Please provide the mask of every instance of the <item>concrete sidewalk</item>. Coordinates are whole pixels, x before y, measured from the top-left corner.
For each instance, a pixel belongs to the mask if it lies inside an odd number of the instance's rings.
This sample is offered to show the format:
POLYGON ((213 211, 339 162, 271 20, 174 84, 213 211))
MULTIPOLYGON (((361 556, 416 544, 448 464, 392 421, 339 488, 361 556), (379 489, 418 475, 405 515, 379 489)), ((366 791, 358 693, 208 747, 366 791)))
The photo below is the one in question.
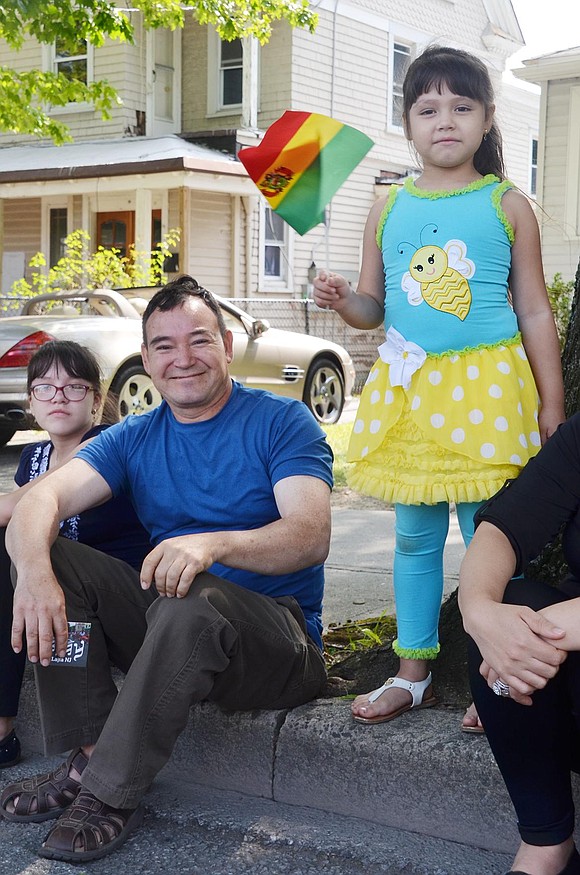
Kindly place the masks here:
MULTIPOLYGON (((394 512, 391 508, 379 509, 363 509, 335 507, 332 512, 332 533, 330 554, 326 563, 326 577, 323 619, 325 627, 332 623, 337 623, 394 613, 392 578, 394 546, 394 512)), ((459 577, 459 569, 464 553, 464 547, 457 520, 456 514, 452 511, 444 559, 445 573, 444 598, 457 588, 459 577)))

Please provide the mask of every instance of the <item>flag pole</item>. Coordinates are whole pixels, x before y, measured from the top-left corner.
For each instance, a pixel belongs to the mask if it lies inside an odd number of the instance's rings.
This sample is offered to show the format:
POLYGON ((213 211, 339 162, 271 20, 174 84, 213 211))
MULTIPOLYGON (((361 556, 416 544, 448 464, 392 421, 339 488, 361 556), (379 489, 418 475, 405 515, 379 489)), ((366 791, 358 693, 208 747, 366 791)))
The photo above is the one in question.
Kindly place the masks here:
MULTIPOLYGON (((325 268, 327 279, 330 275, 330 230, 332 210, 332 199, 331 199, 325 209, 324 231, 325 237, 325 268)), ((327 311, 331 310, 330 306, 325 306, 327 311)))

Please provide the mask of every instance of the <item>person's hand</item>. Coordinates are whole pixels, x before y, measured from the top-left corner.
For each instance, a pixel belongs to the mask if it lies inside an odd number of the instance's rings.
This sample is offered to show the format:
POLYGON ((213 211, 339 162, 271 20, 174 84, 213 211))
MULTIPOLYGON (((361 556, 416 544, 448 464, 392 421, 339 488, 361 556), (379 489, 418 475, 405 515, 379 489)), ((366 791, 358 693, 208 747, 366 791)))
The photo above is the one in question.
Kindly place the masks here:
POLYGON ((489 602, 481 612, 476 631, 471 633, 478 645, 483 658, 479 671, 491 688, 498 678, 510 687, 510 697, 521 704, 531 705, 534 691, 545 688, 546 683, 555 676, 567 654, 556 645, 564 638, 565 632, 541 615, 524 606, 507 605, 489 602))
POLYGON ((542 447, 555 431, 558 427, 565 419, 563 413, 559 407, 552 408, 542 405, 540 409, 538 418, 541 443, 542 447))
POLYGON ((63 592, 52 572, 38 574, 30 573, 19 573, 14 596, 11 644, 15 652, 21 652, 24 632, 26 633, 27 655, 32 663, 40 662, 43 666, 49 665, 52 654, 52 642, 56 641, 56 654, 61 657, 65 656, 68 637, 68 626, 63 592))
POLYGON ((204 533, 173 537, 162 542, 153 549, 144 560, 141 571, 141 585, 144 590, 154 584, 160 596, 183 598, 187 593, 197 574, 207 570, 216 561, 214 555, 216 543, 215 536, 210 533, 204 533))
POLYGON ((338 312, 342 309, 350 296, 353 292, 348 282, 343 276, 324 271, 321 271, 314 280, 313 298, 318 307, 334 310, 338 312))

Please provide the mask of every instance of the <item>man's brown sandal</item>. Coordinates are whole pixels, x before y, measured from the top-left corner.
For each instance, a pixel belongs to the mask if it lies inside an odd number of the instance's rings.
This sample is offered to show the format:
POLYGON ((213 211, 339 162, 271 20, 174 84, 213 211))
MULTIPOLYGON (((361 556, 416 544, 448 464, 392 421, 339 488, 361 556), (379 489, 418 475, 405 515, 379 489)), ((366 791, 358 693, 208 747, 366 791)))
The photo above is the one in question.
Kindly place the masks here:
POLYGON ((38 851, 40 857, 72 863, 82 863, 102 858, 119 848, 143 821, 144 811, 141 805, 134 809, 115 809, 84 790, 52 828, 38 851))
POLYGON ((5 788, 0 797, 0 812, 7 820, 19 822, 41 822, 59 817, 75 800, 81 789, 80 783, 68 774, 73 767, 80 776, 88 763, 88 759, 79 747, 71 753, 66 761, 62 763, 53 771, 16 782, 5 788), (12 805, 13 811, 7 810, 8 804, 12 805))

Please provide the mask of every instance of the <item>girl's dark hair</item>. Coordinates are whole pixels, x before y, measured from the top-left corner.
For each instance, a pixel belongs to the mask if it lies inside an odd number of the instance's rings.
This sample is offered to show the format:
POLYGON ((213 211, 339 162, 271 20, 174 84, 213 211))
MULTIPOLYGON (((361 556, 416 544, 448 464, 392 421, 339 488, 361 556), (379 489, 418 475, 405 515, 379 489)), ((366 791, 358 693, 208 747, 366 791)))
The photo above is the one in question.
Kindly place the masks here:
MULTIPOLYGON (((408 124, 410 109, 419 97, 435 87, 439 93, 444 85, 455 94, 479 101, 488 113, 494 104, 494 92, 488 70, 481 60, 470 53, 449 47, 435 45, 429 47, 410 64, 403 85, 403 117, 409 130, 408 124)), ((505 169, 502 150, 502 137, 494 120, 473 158, 474 168, 483 175, 493 173, 501 179, 505 179, 505 169)))
POLYGON ((73 341, 60 341, 56 340, 47 342, 36 351, 30 360, 27 371, 27 390, 30 392, 33 381, 44 376, 53 365, 63 369, 71 376, 87 382, 97 393, 102 394, 100 369, 95 355, 88 349, 73 341))

